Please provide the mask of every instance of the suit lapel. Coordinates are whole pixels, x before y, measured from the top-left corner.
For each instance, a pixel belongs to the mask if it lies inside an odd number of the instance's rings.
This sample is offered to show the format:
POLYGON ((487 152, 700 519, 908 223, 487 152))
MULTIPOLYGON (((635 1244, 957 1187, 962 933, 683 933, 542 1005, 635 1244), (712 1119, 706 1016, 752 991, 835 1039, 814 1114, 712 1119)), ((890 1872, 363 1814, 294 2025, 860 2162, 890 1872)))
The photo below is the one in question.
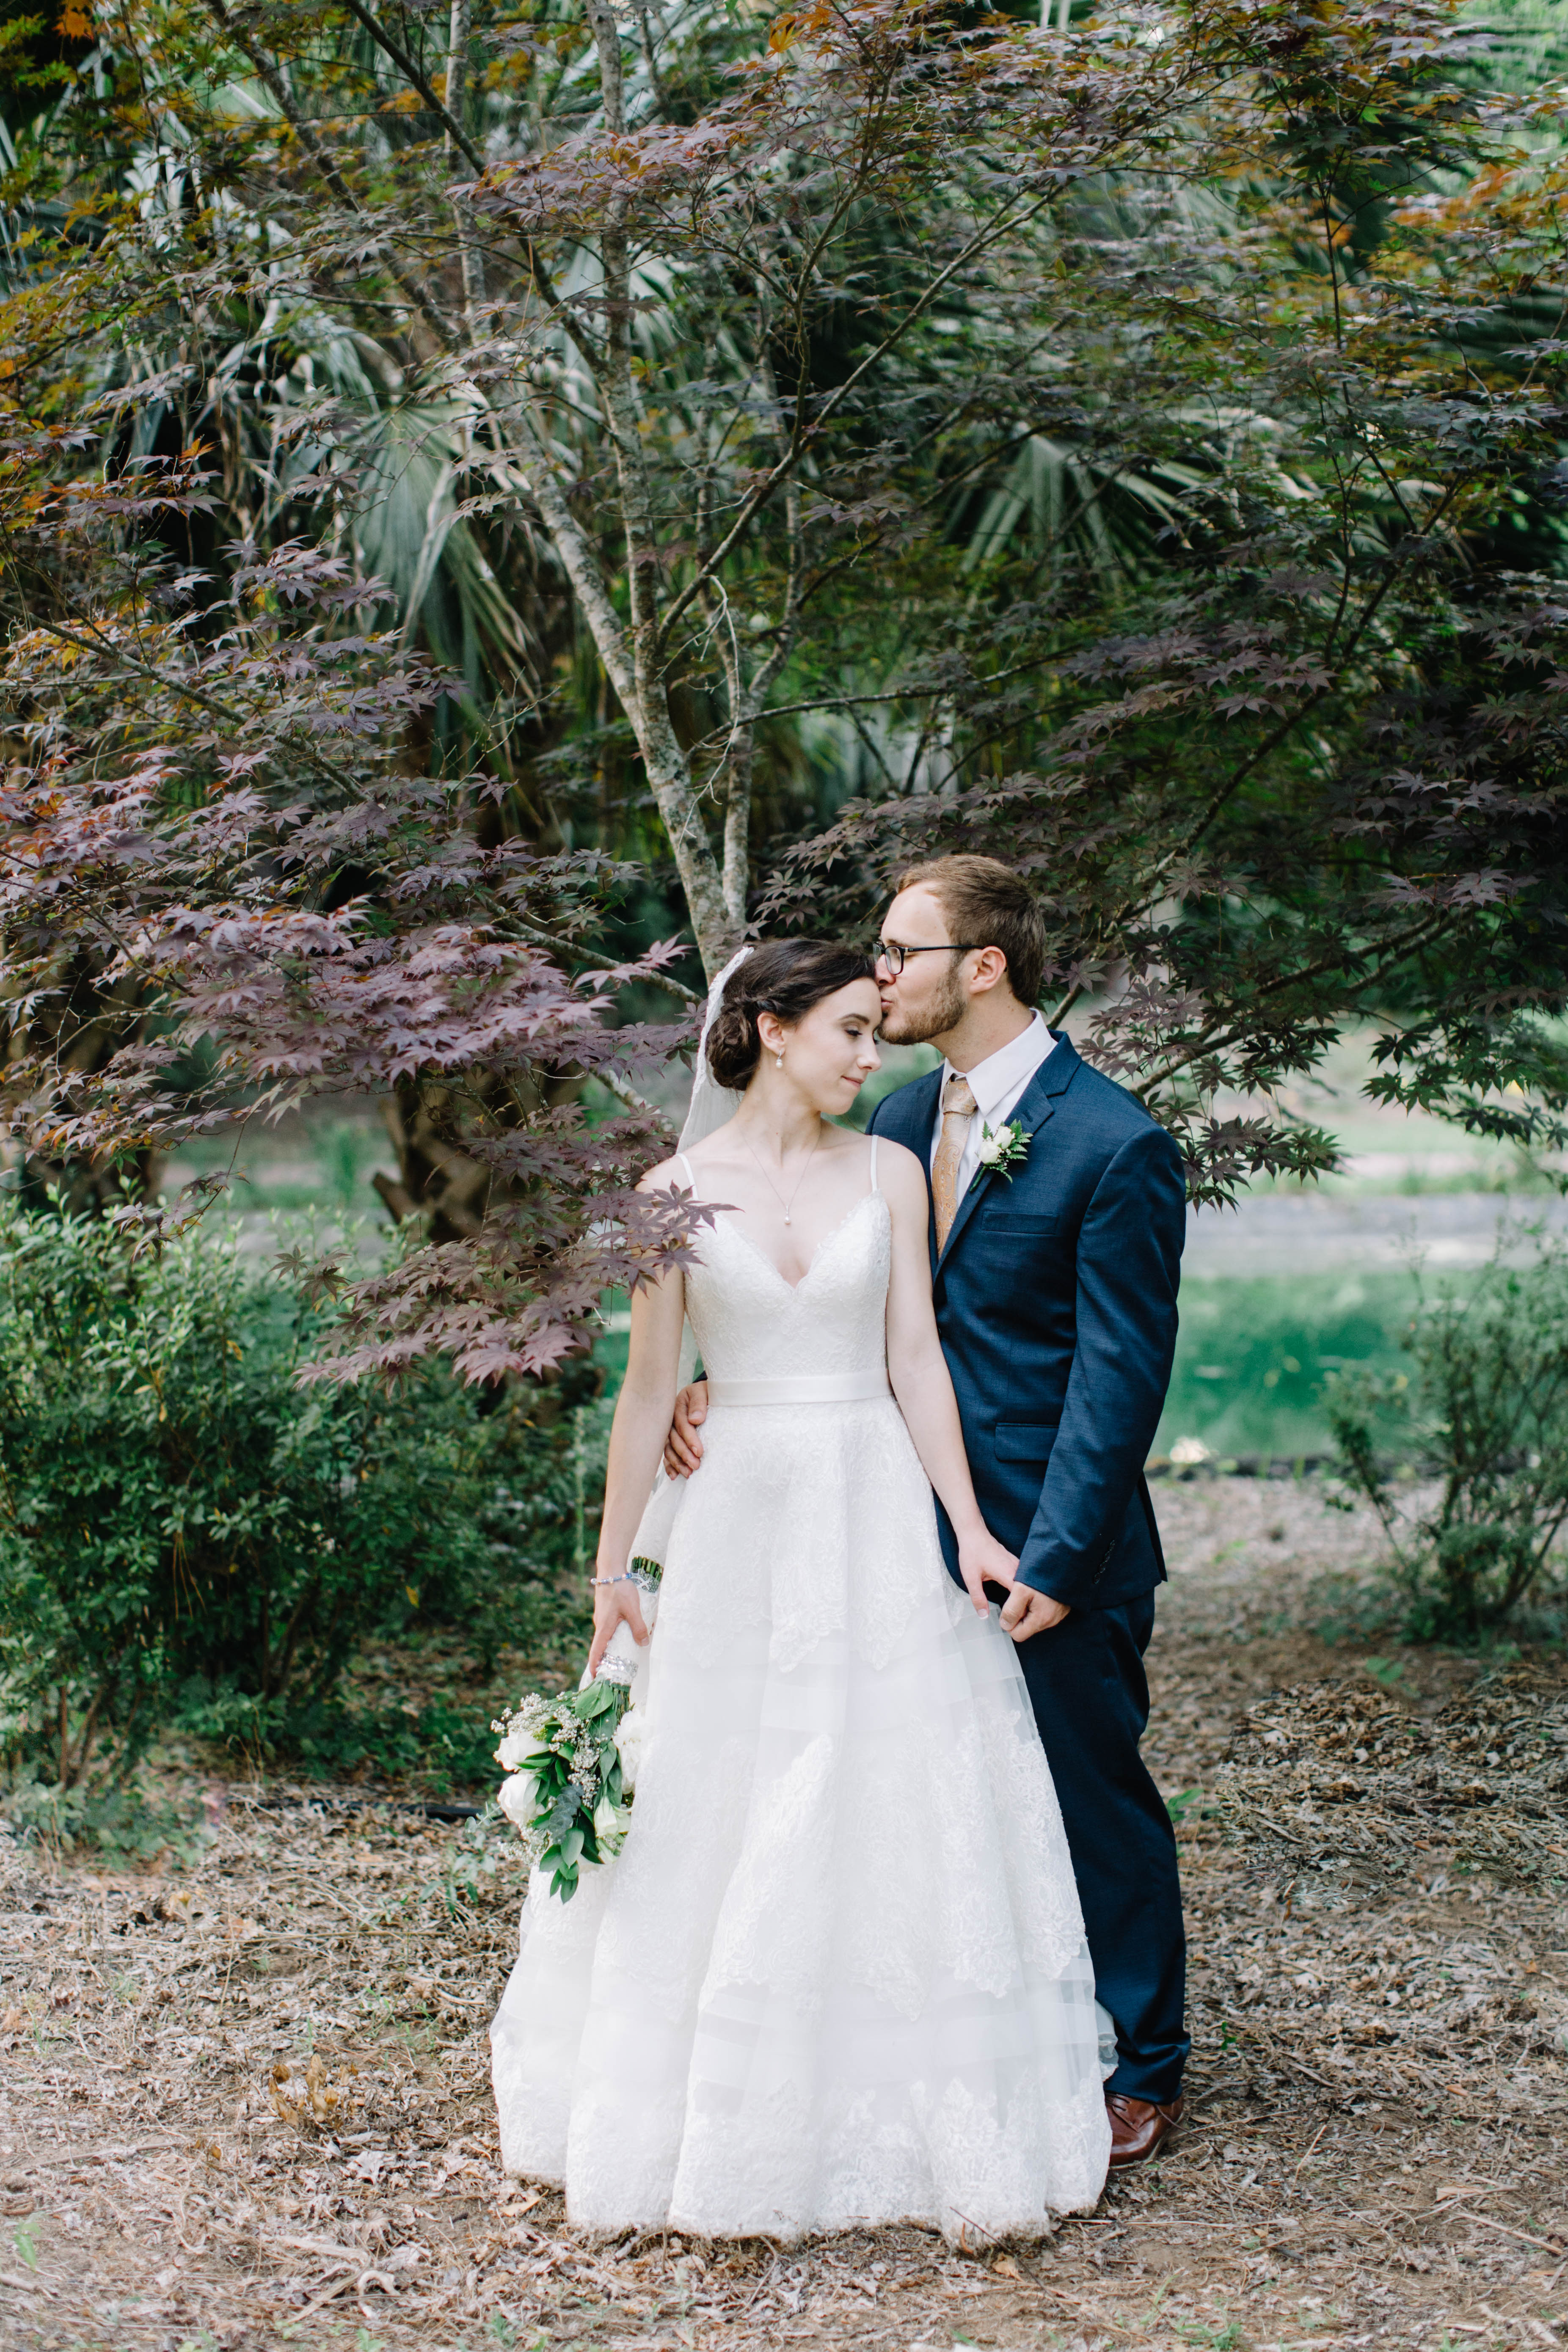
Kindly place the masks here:
MULTIPOLYGON (((1009 1123, 1017 1122, 1030 1146, 1055 1114, 1057 1099, 1066 1092, 1081 1061, 1065 1033, 1052 1032, 1055 1046, 1025 1089, 1009 1116, 1009 1123)), ((982 1196, 998 1181, 994 1172, 981 1166, 959 1204, 946 1243, 936 1264, 945 1268, 982 1196)))
POLYGON ((876 1130, 904 1145, 916 1155, 925 1174, 928 1195, 928 1238, 933 1276, 937 1261, 934 1207, 931 1191, 930 1160, 942 1076, 940 1068, 900 1087, 884 1099, 876 1115, 876 1130))

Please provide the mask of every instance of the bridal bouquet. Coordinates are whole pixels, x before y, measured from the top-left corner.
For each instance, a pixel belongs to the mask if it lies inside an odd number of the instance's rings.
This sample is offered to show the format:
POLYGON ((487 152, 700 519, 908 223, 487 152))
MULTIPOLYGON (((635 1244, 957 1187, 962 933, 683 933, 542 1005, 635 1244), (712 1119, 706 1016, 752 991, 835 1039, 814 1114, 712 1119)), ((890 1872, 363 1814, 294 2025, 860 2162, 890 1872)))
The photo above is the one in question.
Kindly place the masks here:
MULTIPOLYGON (((582 1864, 603 1863, 618 1853, 626 1833, 643 1728, 642 1714, 630 1701, 630 1687, 638 1660, 612 1651, 602 1662, 595 1678, 574 1692, 551 1697, 531 1693, 490 1726, 501 1737, 495 1756, 508 1773, 497 1800, 519 1831, 532 1863, 551 1874, 551 1891, 565 1902, 576 1892, 582 1864)), ((638 1558, 631 1567, 645 1593, 656 1591, 660 1571, 656 1563, 638 1558)))

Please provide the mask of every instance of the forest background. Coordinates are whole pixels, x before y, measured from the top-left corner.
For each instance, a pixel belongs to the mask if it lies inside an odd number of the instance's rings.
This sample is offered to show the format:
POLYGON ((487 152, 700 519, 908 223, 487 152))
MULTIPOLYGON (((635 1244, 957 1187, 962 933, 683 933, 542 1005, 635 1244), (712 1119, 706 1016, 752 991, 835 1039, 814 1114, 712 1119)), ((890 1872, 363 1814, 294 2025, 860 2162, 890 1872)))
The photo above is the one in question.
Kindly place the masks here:
MULTIPOLYGON (((474 1769, 461 1706, 374 1737, 333 1696, 358 1643, 509 1622, 568 1643, 558 1591, 584 1557, 619 1296, 689 1245, 695 1213, 639 1200, 705 982, 749 927, 871 935, 891 877, 939 846, 1002 854, 1038 887, 1053 932, 1046 1010, 1175 1131, 1208 1210, 1327 1180, 1360 1119, 1415 1117, 1392 1181, 1553 1192, 1563 1140, 1563 167, 1561 36, 1549 5, 972 8, 527 5, 131 5, 34 13, 6 2, 0 392, 0 594, 5 603, 4 987, 16 1211, 7 1243, 5 1663, 13 1766, 84 1788, 97 1753, 121 1774, 171 1706, 205 1736, 395 1764, 435 1741, 474 1769), (325 1223, 264 1276, 211 1241, 237 1175, 278 1161, 268 1130, 325 1157, 325 1223), (371 1114, 385 1136, 377 1232, 353 1229, 371 1114), (445 1444, 444 1510, 424 1511, 418 1471, 445 1444), (1458 1142, 1422 1177, 1434 1120, 1458 1142)), ((1301 1454, 1322 1428, 1322 1371, 1393 1356, 1408 1295, 1386 1272, 1327 1285, 1290 1269, 1255 1286, 1192 1285, 1169 1443, 1301 1454)))

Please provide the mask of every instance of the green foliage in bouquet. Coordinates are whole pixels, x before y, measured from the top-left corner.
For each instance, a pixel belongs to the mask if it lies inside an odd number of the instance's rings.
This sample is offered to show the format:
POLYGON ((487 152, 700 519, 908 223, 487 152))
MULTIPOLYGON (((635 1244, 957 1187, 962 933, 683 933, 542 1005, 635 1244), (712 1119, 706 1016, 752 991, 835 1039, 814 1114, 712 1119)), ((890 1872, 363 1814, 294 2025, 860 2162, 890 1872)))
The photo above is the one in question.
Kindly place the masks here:
MULTIPOLYGON (((576 1892, 582 1865, 613 1859, 625 1841, 646 1726, 643 1712, 630 1698, 637 1661, 617 1634, 592 1682, 574 1692, 551 1697, 531 1693, 491 1725, 501 1738, 495 1756, 509 1775, 499 1793, 500 1806, 518 1830, 533 1864, 551 1874, 551 1891, 565 1902, 576 1892)), ((660 1561, 637 1554, 628 1562, 628 1573, 642 1595, 650 1626, 664 1570, 660 1561)))
POLYGON ((1516 1264, 1519 1233, 1504 1234, 1491 1260, 1463 1295, 1447 1287, 1421 1302, 1402 1342, 1413 1361, 1410 1373, 1365 1370, 1331 1374, 1324 1397, 1345 1489, 1375 1508, 1387 1538, 1392 1572, 1406 1603, 1408 1627, 1416 1637, 1469 1641, 1502 1626, 1526 1600, 1542 1598, 1568 1509, 1568 1245, 1535 1233, 1531 1255, 1516 1264), (1411 1474, 1436 1482, 1436 1499, 1422 1512, 1405 1507, 1411 1474))
POLYGON ((619 1851, 626 1829, 626 1780, 617 1737, 629 1707, 629 1685, 605 1672, 580 1690, 550 1700, 532 1694, 491 1727, 503 1736, 497 1759, 514 1768, 500 1793, 501 1806, 518 1828, 536 1866, 551 1874, 551 1891, 565 1902, 576 1893, 582 1864, 605 1862, 619 1851))

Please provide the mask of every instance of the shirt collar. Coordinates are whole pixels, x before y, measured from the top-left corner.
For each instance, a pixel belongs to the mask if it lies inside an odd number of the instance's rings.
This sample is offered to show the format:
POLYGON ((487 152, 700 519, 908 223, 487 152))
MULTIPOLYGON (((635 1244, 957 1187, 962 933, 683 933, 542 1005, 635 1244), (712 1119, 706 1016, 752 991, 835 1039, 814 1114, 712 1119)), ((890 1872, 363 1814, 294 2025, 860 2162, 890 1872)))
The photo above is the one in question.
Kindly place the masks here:
MULTIPOLYGON (((1009 1096, 1016 1095, 1047 1057, 1055 1042, 1037 1009, 1029 1025, 1019 1035, 992 1055, 964 1073, 975 1099, 978 1113, 987 1120, 1009 1096)), ((954 1074, 950 1064, 943 1062, 942 1083, 954 1074)))

